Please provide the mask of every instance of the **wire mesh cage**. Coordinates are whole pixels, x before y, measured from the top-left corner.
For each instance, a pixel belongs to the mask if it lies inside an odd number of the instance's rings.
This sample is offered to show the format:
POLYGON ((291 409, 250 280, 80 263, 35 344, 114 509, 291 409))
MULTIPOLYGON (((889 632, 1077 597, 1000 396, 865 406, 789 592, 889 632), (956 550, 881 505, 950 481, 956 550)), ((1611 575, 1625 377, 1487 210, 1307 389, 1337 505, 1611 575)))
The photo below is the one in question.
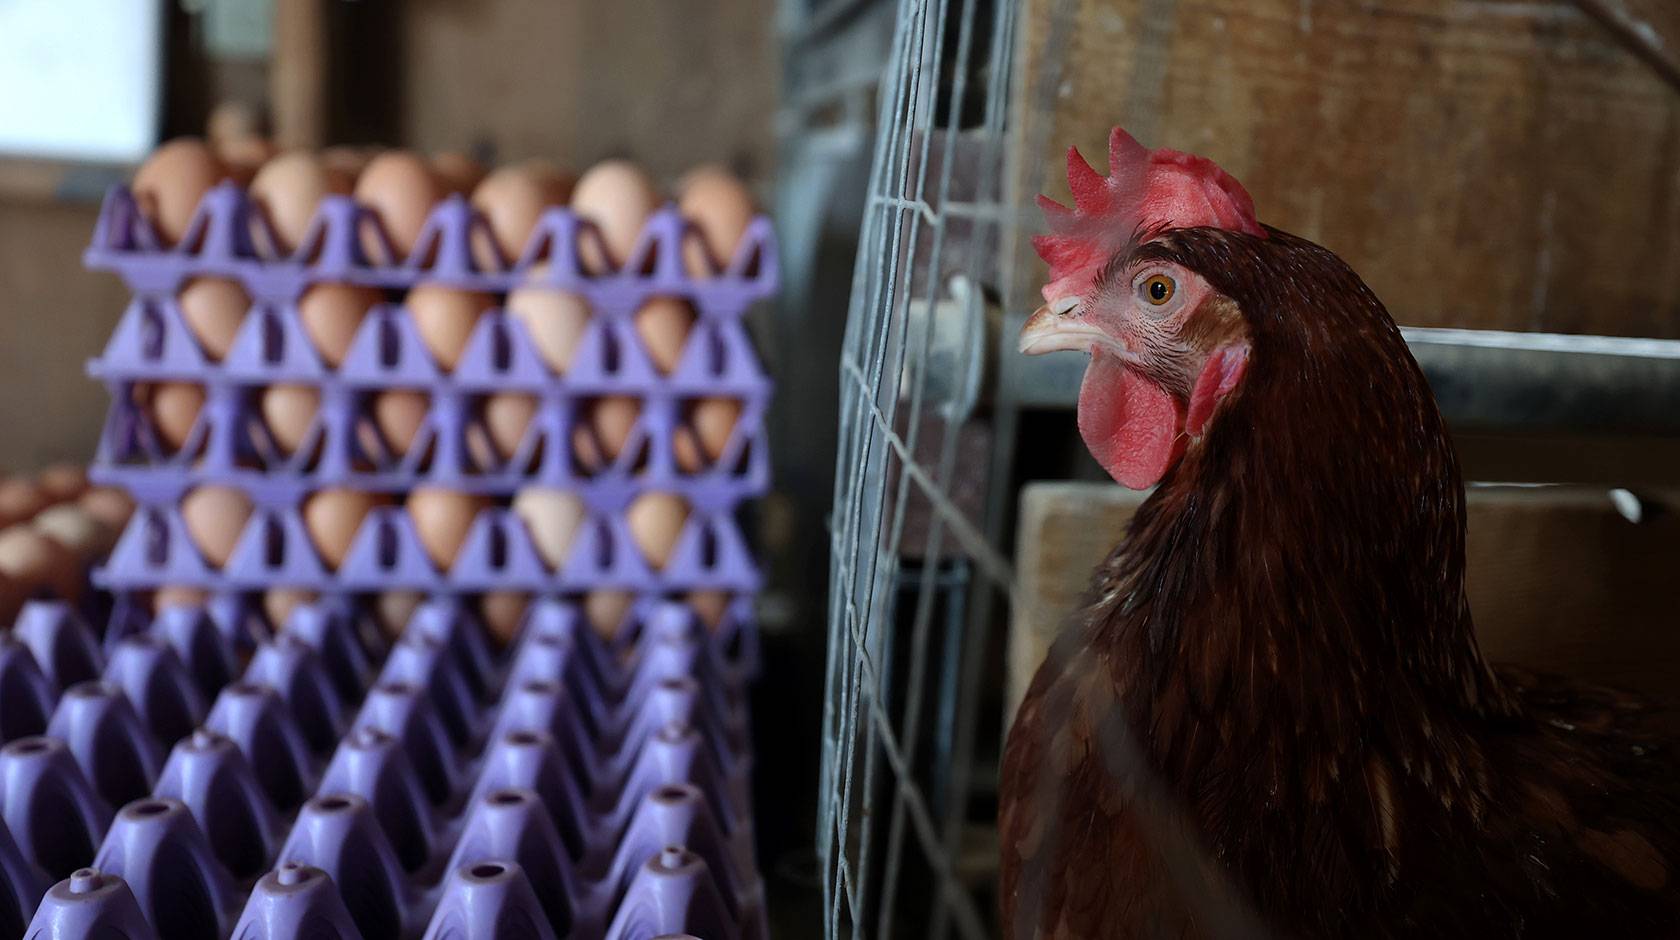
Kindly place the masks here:
POLYGON ((967 823, 987 631, 997 598, 1010 590, 1012 570, 985 527, 991 432, 975 419, 997 297, 1008 293, 994 278, 1010 215, 1000 189, 1014 5, 968 0, 900 3, 892 56, 881 88, 878 133, 841 365, 841 418, 832 535, 829 648, 818 844, 823 863, 826 936, 890 936, 910 930, 978 938, 989 933, 984 868, 964 861, 992 854, 967 823))

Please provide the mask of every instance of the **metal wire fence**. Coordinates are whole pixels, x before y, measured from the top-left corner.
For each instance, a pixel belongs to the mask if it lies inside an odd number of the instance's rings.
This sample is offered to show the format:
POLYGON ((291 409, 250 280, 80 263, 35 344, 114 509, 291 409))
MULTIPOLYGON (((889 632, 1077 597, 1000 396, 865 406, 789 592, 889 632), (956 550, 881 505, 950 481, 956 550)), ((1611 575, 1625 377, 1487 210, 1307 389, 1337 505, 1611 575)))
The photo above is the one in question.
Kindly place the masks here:
POLYGON ((818 841, 825 879, 825 937, 889 937, 909 930, 978 939, 991 933, 983 878, 971 878, 964 865, 981 657, 992 599, 1012 590, 1011 562, 988 540, 980 510, 957 492, 974 477, 974 418, 987 340, 987 311, 1005 213, 999 192, 1015 4, 975 0, 901 0, 892 58, 881 87, 879 128, 841 365, 841 421, 833 518, 828 663, 818 841))

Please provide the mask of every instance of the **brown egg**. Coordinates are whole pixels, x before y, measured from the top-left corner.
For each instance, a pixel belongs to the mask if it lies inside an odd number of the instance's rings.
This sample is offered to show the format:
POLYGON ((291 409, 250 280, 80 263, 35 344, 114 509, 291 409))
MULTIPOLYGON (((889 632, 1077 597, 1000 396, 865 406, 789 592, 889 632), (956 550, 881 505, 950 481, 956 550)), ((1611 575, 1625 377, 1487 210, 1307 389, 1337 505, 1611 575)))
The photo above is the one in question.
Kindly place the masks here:
POLYGON ((441 569, 447 570, 453 563, 475 517, 489 502, 486 497, 432 487, 417 487, 410 492, 406 502, 406 507, 420 541, 432 561, 441 569))
POLYGON ((308 151, 294 150, 280 155, 266 162, 250 184, 250 198, 263 207, 283 253, 291 253, 301 243, 322 199, 331 194, 348 194, 354 185, 354 175, 342 168, 329 165, 322 157, 308 151))
POLYGON ((697 431, 700 443, 707 457, 714 460, 722 454, 741 416, 743 408, 739 399, 713 397, 699 400, 694 406, 689 422, 697 431))
POLYGON ((373 158, 378 155, 380 148, 337 145, 324 149, 320 154, 322 162, 330 169, 344 174, 353 181, 359 176, 373 158))
POLYGON ((464 195, 471 193, 485 176, 485 169, 479 161, 465 154, 458 152, 442 152, 434 155, 431 160, 431 169, 441 184, 447 191, 464 195))
POLYGON ((585 619, 596 634, 605 639, 610 640, 617 636, 635 599, 633 592, 609 590, 598 590, 587 593, 583 601, 585 619))
POLYGON ((374 288, 345 284, 324 283, 311 286, 298 300, 297 313, 304 331, 328 367, 338 368, 347 353, 368 311, 384 299, 382 292, 374 288))
POLYGON ((392 501, 387 495, 337 488, 317 491, 307 497, 302 508, 304 526, 322 559, 329 569, 337 569, 346 556, 358 531, 369 513, 375 506, 388 504, 392 501))
POLYGON ((514 497, 511 504, 512 510, 525 524, 539 557, 551 569, 559 569, 565 562, 577 530, 586 517, 586 508, 580 496, 566 490, 534 486, 521 489, 514 497))
POLYGON ((710 631, 715 632, 721 624, 732 598, 728 592, 718 591, 696 591, 688 593, 685 599, 690 609, 694 611, 700 623, 710 631))
POLYGON ((543 211, 550 206, 564 206, 571 195, 574 179, 541 160, 500 167, 482 180, 472 192, 471 202, 487 221, 494 247, 489 240, 477 239, 473 245, 475 258, 481 270, 501 270, 503 261, 510 264, 518 260, 528 243, 543 211))
POLYGON ((689 406, 686 424, 679 426, 674 436, 673 449, 680 469, 689 473, 697 472, 718 459, 726 446, 742 412, 741 401, 731 398, 712 397, 700 399, 689 406))
POLYGON ((80 464, 65 462, 51 465, 42 470, 37 477, 37 484, 51 502, 62 502, 77 499, 89 488, 86 468, 80 464))
POLYGON ((516 392, 495 393, 486 398, 483 405, 484 420, 491 441, 498 455, 505 460, 511 458, 517 450, 538 407, 538 398, 534 395, 516 392))
POLYGON ((293 588, 272 588, 264 592, 262 599, 263 608, 272 629, 279 631, 287 625, 292 613, 297 607, 314 603, 319 600, 319 593, 312 591, 293 588))
POLYGON ((15 477, 0 482, 0 527, 8 526, 31 519, 48 504, 47 496, 35 482, 21 477, 15 477))
POLYGON ((193 383, 179 382, 162 382, 151 385, 135 385, 135 394, 144 409, 160 441, 169 449, 178 449, 185 443, 197 419, 205 400, 204 387, 193 383))
POLYGON ((492 295, 423 283, 411 289, 406 296, 404 304, 413 320, 418 334, 440 366, 447 372, 455 367, 479 318, 496 304, 492 295))
POLYGON ((77 504, 88 511, 91 515, 112 529, 119 531, 125 527, 134 509, 134 502, 124 490, 106 486, 97 486, 89 489, 78 498, 77 504))
POLYGON ((230 349, 251 305, 249 297, 238 281, 217 277, 199 277, 188 282, 178 295, 178 302, 182 317, 208 358, 213 361, 220 361, 230 349))
POLYGON ((374 600, 374 613, 381 630, 387 638, 394 638, 402 634, 414 612, 425 599, 425 594, 417 591, 387 591, 377 595, 374 600))
MULTIPOLYGON (((370 161, 357 179, 354 194, 358 201, 372 208, 378 215, 397 253, 397 260, 405 259, 413 250, 426 220, 434 205, 444 197, 445 190, 423 158, 411 152, 394 150, 381 153, 370 161)), ((384 252, 374 237, 364 234, 363 246, 370 259, 384 262, 384 252)))
POLYGON ((260 136, 245 136, 213 144, 216 154, 227 169, 228 176, 242 186, 248 186, 263 166, 278 154, 278 149, 271 140, 260 136))
POLYGON ((219 568, 227 562, 234 550, 252 513, 251 499, 241 490, 227 486, 201 485, 188 492, 181 500, 180 511, 189 536, 211 566, 219 568))
POLYGON ((625 511, 625 519, 632 538, 644 556, 655 569, 663 568, 669 560, 689 514, 688 504, 679 496, 667 493, 650 492, 638 496, 625 511))
POLYGON ((265 388, 260 395, 259 408, 263 420, 283 454, 290 455, 302 445, 318 410, 320 402, 320 393, 317 387, 307 385, 281 384, 265 388))
POLYGON ((167 245, 173 245, 184 237, 201 198, 228 175, 226 169, 207 144, 195 138, 180 138, 162 145, 139 168, 131 184, 131 191, 141 212, 151 221, 161 240, 167 245))
POLYGON ((28 593, 47 590, 66 600, 78 599, 82 590, 82 566, 72 552, 49 537, 25 524, 18 524, 0 531, 0 574, 12 579, 28 593))
POLYGON ((695 319, 695 314, 689 304, 676 298, 658 297, 649 300, 636 312, 635 327, 650 358, 661 373, 670 373, 678 364, 695 319))
POLYGON ((609 257, 603 257, 594 241, 586 238, 580 248, 580 258, 586 272, 597 274, 620 267, 627 261, 647 220, 659 208, 660 196, 651 179, 635 164, 625 160, 613 159, 596 164, 577 182, 570 205, 579 215, 592 221, 598 229, 609 257))
POLYGON ((82 562, 92 561, 106 553, 114 544, 116 532, 75 503, 66 503, 46 508, 31 521, 32 527, 68 550, 82 562))
MULTIPOLYGON (((570 366, 574 352, 581 341, 591 315, 587 300, 576 294, 547 287, 523 286, 512 290, 507 296, 505 307, 510 316, 519 321, 529 336, 535 349, 549 367, 558 373, 564 373, 570 366)), ((535 267, 530 271, 533 279, 543 275, 547 268, 546 263, 535 267)))
POLYGON ((574 452, 583 466, 592 472, 601 470, 621 453, 640 414, 640 403, 637 398, 628 396, 607 396, 590 403, 584 412, 588 427, 574 427, 573 440, 574 452))
POLYGON ((380 393, 374 397, 371 408, 376 425, 382 438, 393 454, 399 457, 406 454, 413 443, 427 415, 429 408, 429 398, 425 393, 406 390, 397 390, 380 393))
POLYGON ((183 586, 165 586, 159 588, 153 593, 152 604, 154 613, 159 613, 171 607, 202 607, 209 601, 209 592, 203 589, 183 586))
POLYGON ((486 592, 480 599, 480 611, 485 626, 492 640, 504 647, 516 634, 529 604, 530 594, 521 592, 486 592))
POLYGON ((679 185, 678 209, 693 224, 699 237, 687 239, 684 244, 683 255, 685 269, 692 277, 707 277, 729 265, 745 232, 756 214, 754 198, 741 181, 727 170, 717 166, 705 166, 690 172, 679 185))

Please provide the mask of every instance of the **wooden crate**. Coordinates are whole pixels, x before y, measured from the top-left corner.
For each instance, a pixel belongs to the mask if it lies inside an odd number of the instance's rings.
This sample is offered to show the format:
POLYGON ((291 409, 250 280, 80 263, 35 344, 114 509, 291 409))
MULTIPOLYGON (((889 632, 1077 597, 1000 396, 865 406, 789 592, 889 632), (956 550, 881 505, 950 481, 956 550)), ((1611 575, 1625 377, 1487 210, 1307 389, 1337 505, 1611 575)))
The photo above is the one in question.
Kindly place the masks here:
MULTIPOLYGON (((1482 648, 1491 659, 1625 687, 1680 705, 1680 630, 1675 629, 1680 590, 1680 514, 1659 508, 1637 526, 1616 512, 1605 489, 1578 487, 1472 487, 1468 495, 1468 588, 1482 648)), ((1112 549, 1143 495, 1108 483, 1036 483, 1022 489, 1016 554, 1020 588, 1011 626, 1007 657, 1008 715, 1012 714, 1048 647, 1087 586, 1091 570, 1112 549)))
MULTIPOLYGON (((1630 51, 1629 31, 1680 39, 1680 8, 1645 0, 1071 0, 1028 0, 1021 19, 1011 177, 1018 206, 1038 191, 1066 201, 1062 152, 1075 144, 1100 168, 1107 128, 1120 123, 1145 142, 1212 156, 1248 186, 1263 220, 1331 247, 1363 275, 1403 324, 1680 337, 1680 94, 1651 61, 1630 51), (1604 23, 1621 15, 1634 25, 1619 32, 1604 23)), ((1028 304, 1044 269, 1022 243, 1014 301, 1028 304)))

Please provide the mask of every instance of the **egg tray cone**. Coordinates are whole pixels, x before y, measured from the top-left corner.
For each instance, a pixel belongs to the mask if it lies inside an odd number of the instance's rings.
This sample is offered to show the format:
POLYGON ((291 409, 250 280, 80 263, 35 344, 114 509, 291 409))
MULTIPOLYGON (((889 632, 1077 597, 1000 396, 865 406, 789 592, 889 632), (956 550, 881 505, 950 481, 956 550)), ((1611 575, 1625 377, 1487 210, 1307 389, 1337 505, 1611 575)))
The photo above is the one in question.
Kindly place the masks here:
POLYGON ((342 937, 650 938, 669 935, 748 940, 765 937, 763 891, 753 858, 745 706, 739 675, 680 604, 648 604, 633 648, 612 649, 581 624, 577 610, 559 601, 534 602, 516 639, 503 654, 490 649, 481 629, 450 600, 434 600, 419 606, 404 633, 388 646, 357 625, 353 607, 332 602, 296 608, 285 630, 242 655, 209 610, 172 606, 143 629, 99 640, 65 604, 32 602, 0 643, 0 913, 0 934, 82 939, 103 936, 307 939, 342 937))

